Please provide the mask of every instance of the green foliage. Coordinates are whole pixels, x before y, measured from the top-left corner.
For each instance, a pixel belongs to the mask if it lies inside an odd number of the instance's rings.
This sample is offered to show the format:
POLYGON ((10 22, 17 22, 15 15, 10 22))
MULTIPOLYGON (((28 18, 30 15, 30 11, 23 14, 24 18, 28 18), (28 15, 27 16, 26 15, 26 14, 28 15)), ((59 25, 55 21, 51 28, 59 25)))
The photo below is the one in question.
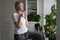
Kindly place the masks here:
POLYGON ((35 27, 37 30, 38 31, 42 31, 42 28, 38 22, 37 24, 36 22, 35 27))
POLYGON ((35 12, 33 12, 29 14, 28 17, 28 21, 32 21, 39 22, 41 18, 40 19, 40 15, 36 15, 38 14, 35 12))
POLYGON ((33 12, 29 14, 28 17, 28 21, 35 21, 35 18, 37 14, 34 12, 33 12))
POLYGON ((50 36, 53 40, 54 39, 54 35, 56 34, 54 34, 56 30, 55 28, 50 28, 49 31, 49 38, 50 36))
POLYGON ((41 18, 40 19, 40 15, 36 15, 35 21, 38 22, 39 22, 41 18))
POLYGON ((46 25, 51 25, 55 26, 56 24, 56 17, 54 19, 54 16, 56 16, 56 9, 55 6, 56 8, 55 3, 51 8, 51 12, 48 16, 47 14, 45 18, 46 20, 46 25))
POLYGON ((51 12, 56 15, 56 5, 54 3, 53 6, 51 8, 51 12))

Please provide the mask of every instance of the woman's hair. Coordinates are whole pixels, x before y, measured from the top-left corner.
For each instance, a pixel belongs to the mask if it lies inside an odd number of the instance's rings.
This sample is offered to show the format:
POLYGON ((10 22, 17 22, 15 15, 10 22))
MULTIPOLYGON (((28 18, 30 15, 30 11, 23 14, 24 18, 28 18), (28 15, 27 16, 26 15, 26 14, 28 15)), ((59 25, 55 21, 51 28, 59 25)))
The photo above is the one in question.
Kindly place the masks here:
POLYGON ((20 7, 18 6, 20 3, 24 3, 21 1, 16 1, 15 4, 15 8, 17 12, 20 7))

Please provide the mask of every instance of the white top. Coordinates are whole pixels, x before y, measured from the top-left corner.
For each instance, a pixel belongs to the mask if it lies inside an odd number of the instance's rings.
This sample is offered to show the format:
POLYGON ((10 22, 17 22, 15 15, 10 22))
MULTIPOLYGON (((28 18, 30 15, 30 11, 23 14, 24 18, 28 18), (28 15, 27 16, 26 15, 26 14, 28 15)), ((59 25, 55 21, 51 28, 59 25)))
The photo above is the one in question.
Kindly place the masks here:
MULTIPOLYGON (((19 28, 15 27, 15 34, 22 34, 27 32, 28 30, 26 26, 26 21, 24 17, 21 17, 21 27, 19 28)), ((17 13, 13 13, 13 16, 12 17, 14 22, 18 22, 19 14, 17 13)))

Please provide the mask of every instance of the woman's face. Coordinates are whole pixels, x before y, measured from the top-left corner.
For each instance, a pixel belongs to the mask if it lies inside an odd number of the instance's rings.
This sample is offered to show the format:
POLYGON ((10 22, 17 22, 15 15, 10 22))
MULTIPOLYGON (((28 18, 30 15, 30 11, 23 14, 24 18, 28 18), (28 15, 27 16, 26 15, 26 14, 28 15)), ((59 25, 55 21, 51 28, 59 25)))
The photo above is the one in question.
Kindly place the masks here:
POLYGON ((25 4, 21 3, 17 6, 19 6, 19 10, 22 11, 24 11, 24 5, 25 4))

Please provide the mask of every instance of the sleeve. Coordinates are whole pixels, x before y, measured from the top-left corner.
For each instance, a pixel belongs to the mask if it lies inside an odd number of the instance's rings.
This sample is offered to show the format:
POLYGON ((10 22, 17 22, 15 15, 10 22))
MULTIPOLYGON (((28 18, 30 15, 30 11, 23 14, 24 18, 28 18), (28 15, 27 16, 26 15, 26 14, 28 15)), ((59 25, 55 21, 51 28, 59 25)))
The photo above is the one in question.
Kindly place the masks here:
POLYGON ((12 16, 13 22, 18 22, 18 20, 17 15, 13 14, 12 16))

